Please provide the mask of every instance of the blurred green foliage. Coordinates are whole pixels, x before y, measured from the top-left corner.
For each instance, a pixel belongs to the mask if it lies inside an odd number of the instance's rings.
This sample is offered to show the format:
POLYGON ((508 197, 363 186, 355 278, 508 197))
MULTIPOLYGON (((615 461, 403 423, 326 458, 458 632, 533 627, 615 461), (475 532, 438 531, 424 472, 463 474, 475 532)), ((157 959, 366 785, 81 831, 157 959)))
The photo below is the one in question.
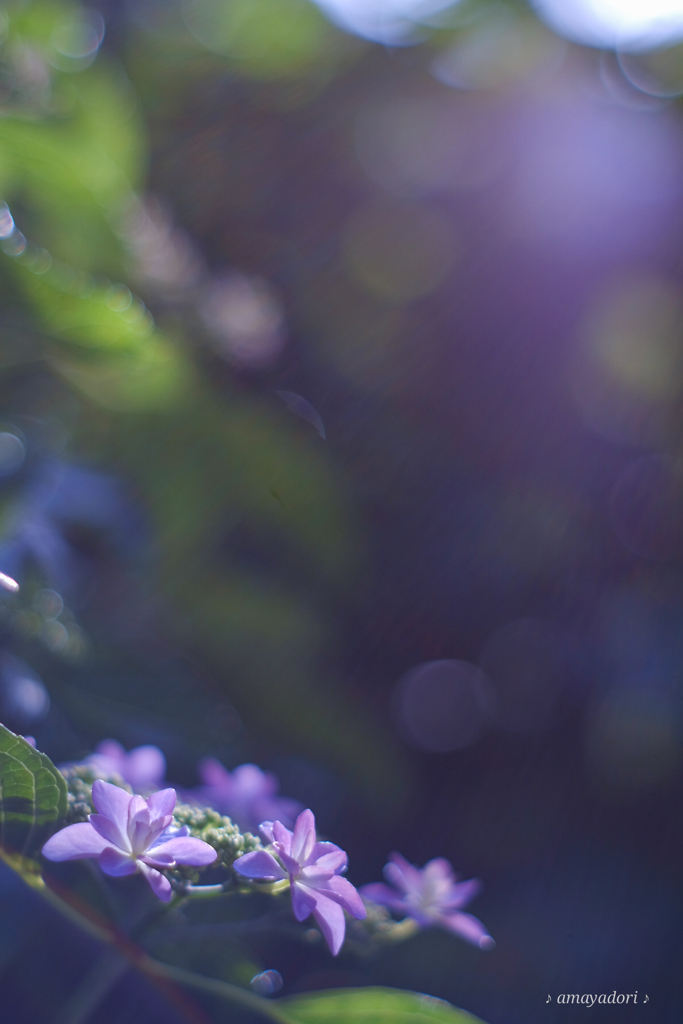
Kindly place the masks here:
POLYGON ((235 0, 229 4, 218 0, 186 0, 184 7, 186 23, 198 41, 210 49, 234 60, 243 73, 257 77, 276 77, 296 74, 318 60, 324 52, 330 50, 334 35, 325 19, 315 6, 306 0, 235 0))
MULTIPOLYGON (((144 187, 147 156, 146 123, 122 66, 103 52, 89 67, 59 56, 54 43, 60 24, 79 16, 77 7, 55 1, 6 6, 2 42, 3 116, 0 120, 0 196, 9 204, 20 232, 4 244, 0 280, 21 310, 25 347, 17 346, 16 329, 0 339, 0 359, 12 372, 26 360, 67 383, 79 405, 68 454, 122 474, 134 484, 152 518, 159 587, 177 617, 177 637, 207 665, 252 732, 284 748, 317 755, 343 771, 374 803, 396 798, 401 788, 399 765, 390 741, 324 674, 325 652, 333 636, 332 601, 320 604, 309 596, 317 588, 334 595, 352 589, 360 539, 343 485, 321 449, 286 413, 238 387, 216 388, 195 357, 196 343, 179 318, 166 315, 164 329, 123 281, 131 280, 132 264, 122 233, 122 217, 144 187), (242 523, 281 552, 282 572, 260 575, 216 555, 227 532, 242 523), (300 579, 318 581, 303 589, 300 579)), ((266 0, 261 5, 231 5, 225 16, 226 48, 258 76, 267 68, 285 74, 306 64, 330 36, 329 26, 309 3, 266 0), (256 49, 250 42, 265 5, 272 28, 256 49)), ((204 17, 209 9, 205 3, 188 5, 187 18, 204 17)), ((190 46, 182 72, 192 78, 194 56, 190 46)))

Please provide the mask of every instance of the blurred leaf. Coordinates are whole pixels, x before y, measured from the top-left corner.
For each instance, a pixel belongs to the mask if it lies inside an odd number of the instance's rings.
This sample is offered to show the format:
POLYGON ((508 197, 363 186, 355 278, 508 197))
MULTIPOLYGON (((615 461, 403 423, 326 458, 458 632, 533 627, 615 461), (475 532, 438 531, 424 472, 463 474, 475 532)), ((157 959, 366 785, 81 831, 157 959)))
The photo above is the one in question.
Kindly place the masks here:
POLYGON ((146 138, 132 89, 122 70, 99 57, 94 65, 77 74, 62 74, 50 66, 51 36, 58 19, 73 16, 79 5, 35 3, 9 9, 9 36, 2 55, 6 64, 27 54, 38 78, 46 80, 43 99, 25 108, 20 101, 5 107, 0 122, 0 195, 11 205, 19 199, 23 208, 18 227, 30 238, 47 248, 53 256, 86 269, 120 275, 124 258, 112 224, 119 214, 123 201, 140 182, 146 161, 146 138))
POLYGON ((40 868, 30 859, 38 854, 43 844, 66 813, 67 803, 67 789, 65 780, 46 755, 39 752, 24 739, 0 725, 0 848, 4 860, 32 884, 35 876, 40 874, 40 868))
POLYGON ((89 276, 61 268, 51 269, 45 275, 26 274, 21 277, 23 285, 49 330, 55 337, 87 349, 116 353, 127 352, 133 355, 143 346, 152 333, 152 323, 142 306, 136 308, 132 306, 121 313, 108 304, 109 287, 95 286, 89 276))
POLYGON ((0 845, 0 859, 11 868, 18 873, 26 884, 37 890, 45 890, 45 884, 42 876, 40 864, 34 860, 17 854, 8 853, 0 845))
POLYGON ((185 0, 185 16, 188 26, 196 38, 209 49, 233 58, 235 62, 235 70, 257 77, 277 77, 299 72, 315 61, 328 46, 328 39, 333 35, 330 27, 318 9, 307 0, 195 0, 185 0))
POLYGON ((277 1007, 291 1017, 292 1024, 346 1024, 352 1020, 355 1024, 482 1024, 480 1019, 453 1007, 445 1001, 425 995, 385 988, 369 988, 331 990, 278 1000, 277 1007))
POLYGON ((51 37, 60 19, 78 10, 79 4, 62 0, 34 0, 27 3, 15 3, 4 6, 4 13, 9 16, 9 35, 12 39, 41 45, 45 47, 49 46, 51 37))
POLYGON ((351 581, 355 572, 357 545, 350 503, 315 436, 303 436, 296 423, 289 424, 266 404, 241 398, 220 401, 190 378, 184 405, 171 415, 129 420, 119 426, 117 459, 123 459, 143 488, 158 525, 166 563, 165 579, 181 595, 187 592, 187 581, 197 573, 214 578, 217 570, 225 577, 229 561, 217 562, 216 548, 224 549, 233 527, 246 523, 273 537, 280 561, 296 585, 312 573, 339 581, 351 581))
POLYGON ((28 251, 10 264, 46 330, 54 339, 65 344, 48 351, 48 357, 58 372, 98 404, 114 410, 131 410, 164 405, 177 396, 192 378, 191 370, 178 349, 157 330, 143 304, 122 285, 96 285, 90 276, 61 264, 53 265, 44 273, 40 264, 41 255, 28 251))
POLYGON ((98 364, 90 364, 62 355, 53 355, 50 360, 61 375, 96 403, 108 409, 122 412, 148 409, 165 408, 177 398, 183 386, 186 373, 190 371, 179 352, 175 351, 161 336, 155 333, 148 338, 138 352, 131 355, 103 360, 98 364))

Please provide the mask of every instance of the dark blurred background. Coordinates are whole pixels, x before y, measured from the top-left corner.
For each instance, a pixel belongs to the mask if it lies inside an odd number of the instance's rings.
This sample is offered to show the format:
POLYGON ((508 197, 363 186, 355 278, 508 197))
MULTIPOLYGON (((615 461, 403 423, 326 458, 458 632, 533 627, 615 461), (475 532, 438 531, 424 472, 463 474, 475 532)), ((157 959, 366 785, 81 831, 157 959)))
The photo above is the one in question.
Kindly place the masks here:
MULTIPOLYGON (((230 768, 249 760, 278 773, 283 791, 313 808, 321 831, 348 850, 354 884, 377 880, 392 848, 417 864, 445 855, 462 877, 480 876, 486 888, 472 907, 498 943, 486 954, 433 930, 367 957, 350 943, 337 960, 299 938, 255 931, 236 951, 208 923, 190 950, 186 932, 165 940, 164 956, 238 982, 265 966, 282 971, 286 993, 342 985, 389 984, 445 998, 494 1024, 577 1021, 587 1010, 546 1003, 548 994, 638 992, 648 1005, 592 1009, 603 1021, 683 1019, 681 952, 683 648, 683 121, 683 3, 537 0, 537 4, 431 0, 107 0, 89 7, 29 1, 6 4, 1 13, 0 119, 0 285, 0 569, 21 581, 20 595, 1 598, 0 720, 60 762, 82 758, 105 737, 164 749, 171 783, 193 786, 199 756, 214 755, 230 768)), ((1 869, 0 992, 14 1024, 77 1024, 90 1018, 61 1012, 96 952, 1 869)), ((94 1015, 102 1023, 176 1021, 161 995, 130 973, 105 994, 94 1015)))

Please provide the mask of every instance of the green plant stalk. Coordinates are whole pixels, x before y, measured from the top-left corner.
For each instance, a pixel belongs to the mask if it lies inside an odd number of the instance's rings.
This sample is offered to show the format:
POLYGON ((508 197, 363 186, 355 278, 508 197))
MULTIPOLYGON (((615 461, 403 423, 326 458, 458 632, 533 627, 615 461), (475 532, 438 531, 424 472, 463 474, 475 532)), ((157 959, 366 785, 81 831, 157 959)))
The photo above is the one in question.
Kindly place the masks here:
POLYGON ((294 1024, 293 1018, 282 1013, 277 1006, 257 995, 228 982, 207 977, 188 970, 163 963, 154 959, 125 935, 103 921, 95 919, 94 911, 87 915, 83 913, 70 901, 44 883, 31 886, 52 906, 73 923, 99 941, 115 948, 130 965, 151 979, 178 984, 214 995, 232 1004, 248 1010, 263 1021, 275 1024, 294 1024))
POLYGON ((130 964, 115 949, 107 949, 94 965, 64 1005, 52 1024, 85 1024, 97 1006, 125 972, 130 968, 130 964))

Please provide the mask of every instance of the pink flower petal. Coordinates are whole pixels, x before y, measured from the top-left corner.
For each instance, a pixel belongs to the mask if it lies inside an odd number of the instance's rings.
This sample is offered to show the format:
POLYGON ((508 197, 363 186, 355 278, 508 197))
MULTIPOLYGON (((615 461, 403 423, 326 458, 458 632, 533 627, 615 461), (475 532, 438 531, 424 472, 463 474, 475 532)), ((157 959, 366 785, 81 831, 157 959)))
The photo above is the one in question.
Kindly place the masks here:
POLYGON ((302 921, 309 916, 316 906, 316 896, 311 890, 297 882, 293 882, 291 887, 292 907, 295 916, 298 921, 302 921))
POLYGON ((281 822, 276 820, 272 824, 273 841, 281 846, 281 851, 291 856, 292 844, 292 833, 281 822))
POLYGON ((230 772, 227 771, 221 762, 214 758, 210 757, 205 757, 200 760, 198 767, 200 777, 205 784, 209 786, 220 788, 230 789, 232 785, 232 778, 230 772))
POLYGON ((106 874, 117 877, 126 876, 137 872, 137 864, 135 860, 121 851, 112 847, 107 847, 102 852, 99 857, 98 861, 101 868, 106 874))
POLYGON ((366 916, 366 909, 359 894, 353 885, 345 878, 335 874, 330 880, 321 887, 320 891, 328 898, 333 900, 354 917, 363 920, 366 916))
POLYGON ((129 798, 128 815, 128 824, 143 817, 148 821, 150 817, 149 812, 149 808, 146 800, 140 795, 135 794, 129 798))
POLYGON ((175 863, 175 859, 171 853, 163 849, 163 845, 158 847, 154 847, 140 858, 143 861, 150 866, 164 869, 173 867, 175 863))
POLYGON ((199 839, 191 837, 177 837, 151 848, 145 857, 147 862, 160 856, 164 858, 169 855, 175 863, 193 866, 205 866, 214 862, 217 857, 217 852, 207 843, 199 839))
POLYGON ((117 844, 121 849, 126 849, 128 844, 127 836, 128 832, 127 826, 128 822, 129 808, 133 799, 126 791, 119 787, 96 779, 92 788, 92 799, 97 812, 114 823, 117 827, 120 834, 120 840, 117 844))
POLYGON ((326 871, 319 869, 317 865, 313 864, 309 866, 301 869, 297 872, 292 872, 302 883, 310 887, 324 889, 335 875, 334 871, 330 870, 326 871))
POLYGON ((233 782, 242 799, 248 799, 258 795, 269 795, 277 790, 278 786, 277 779, 272 773, 265 773, 256 765, 248 763, 235 768, 232 774, 233 782))
POLYGON ((89 818, 89 822, 92 826, 107 842, 111 843, 116 847, 127 852, 131 851, 131 845, 127 833, 122 832, 117 822, 111 820, 111 819, 100 814, 91 814, 89 818))
POLYGON ((115 767, 114 770, 121 774, 121 770, 126 759, 127 755, 125 749, 118 741, 111 739, 106 739, 100 743, 96 749, 96 755, 100 755, 112 762, 115 767))
POLYGON ((267 850, 257 850, 246 854, 236 860, 233 865, 235 870, 246 877, 257 879, 285 879, 287 875, 272 855, 267 850))
POLYGON ((303 805, 298 801, 291 798, 265 794, 253 799, 250 806, 251 813, 256 822, 265 819, 279 820, 288 828, 292 826, 297 816, 303 809, 303 805))
POLYGON ((172 816, 176 803, 176 791, 172 788, 168 788, 151 795, 147 800, 147 805, 149 809, 151 822, 155 822, 162 818, 172 816))
POLYGON ((478 895, 482 888, 482 882, 478 879, 473 879, 460 883, 454 883, 446 898, 439 901, 439 906, 445 910, 458 910, 466 905, 470 902, 478 895))
POLYGON ((482 949, 490 949, 495 946, 495 942, 478 919, 470 914, 459 912, 443 915, 441 919, 444 927, 482 949))
POLYGON ((42 849, 43 855, 53 861, 62 861, 94 857, 98 857, 109 844, 105 838, 88 822, 70 825, 54 834, 45 844, 42 849))
POLYGON ((389 862, 384 869, 384 874, 388 881, 405 893, 413 892, 420 893, 423 883, 422 871, 409 863, 399 853, 391 853, 389 862))
POLYGON ((148 866, 142 861, 138 861, 139 869, 146 879, 156 896, 164 902, 169 902, 172 896, 172 888, 167 878, 154 868, 148 866))
POLYGON ((264 821, 259 826, 259 831, 262 837, 269 843, 274 843, 274 838, 273 829, 274 823, 271 821, 264 821))
POLYGON ((344 941, 346 923, 342 908, 336 903, 316 892, 316 905, 313 911, 314 917, 333 955, 337 955, 344 941))
POLYGON ((278 854, 286 871, 292 875, 298 875, 300 870, 299 862, 282 850, 277 843, 276 845, 278 854))
POLYGON ((137 854, 143 853, 164 828, 156 828, 151 824, 149 809, 145 800, 139 796, 134 796, 131 800, 129 811, 129 817, 127 831, 132 850, 137 854))
POLYGON ((389 908, 396 911, 404 914, 408 914, 408 907, 404 898, 399 895, 395 890, 384 883, 371 883, 364 886, 359 890, 362 897, 389 908))
POLYGON ((301 866, 306 862, 311 852, 316 841, 315 820, 313 813, 310 809, 306 809, 299 815, 295 824, 292 840, 291 854, 301 866))
POLYGON ((343 867, 347 866, 348 860, 347 854, 341 848, 330 842, 316 842, 313 847, 306 861, 306 866, 314 865, 324 871, 331 871, 335 873, 339 873, 343 867))
POLYGON ((164 778, 166 770, 166 762, 162 751, 154 745, 143 745, 132 750, 126 755, 122 771, 123 777, 134 789, 147 789, 151 786, 158 786, 164 778))

